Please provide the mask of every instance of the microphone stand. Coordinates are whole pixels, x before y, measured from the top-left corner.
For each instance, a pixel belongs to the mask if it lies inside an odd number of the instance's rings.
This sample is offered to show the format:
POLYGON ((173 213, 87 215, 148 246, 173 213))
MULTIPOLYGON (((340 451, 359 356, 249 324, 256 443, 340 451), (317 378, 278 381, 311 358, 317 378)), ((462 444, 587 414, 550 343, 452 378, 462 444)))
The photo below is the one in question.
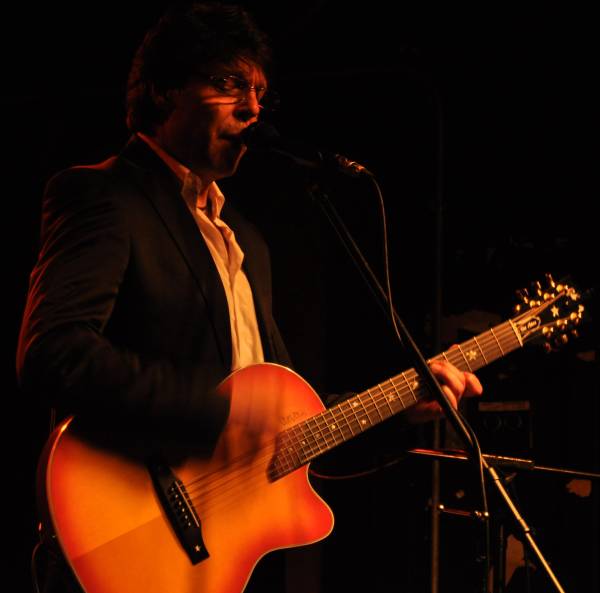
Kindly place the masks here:
MULTIPOLYGON (((519 458, 510 456, 487 454, 481 455, 489 465, 509 470, 538 472, 576 479, 600 480, 600 473, 559 467, 551 467, 537 464, 531 459, 519 458)), ((506 566, 506 539, 505 527, 502 520, 496 522, 496 536, 497 540, 496 563, 494 567, 494 593, 502 593, 505 589, 504 577, 506 566)), ((407 450, 408 454, 432 459, 436 463, 440 461, 470 461, 466 451, 441 449, 426 449, 416 448, 407 450)), ((469 518, 478 518, 478 511, 471 512, 463 510, 446 508, 443 504, 438 503, 436 511, 469 518)), ((514 473, 505 479, 506 484, 513 480, 514 473)))
MULTIPOLYGON (((572 478, 587 479, 600 479, 600 473, 594 472, 539 465, 530 459, 499 455, 487 454, 481 455, 491 466, 504 467, 509 469, 534 471, 557 474, 572 478)), ((408 454, 433 458, 439 460, 445 460, 468 461, 469 458, 465 451, 457 450, 446 450, 422 449, 416 448, 407 450, 408 454)))
MULTIPOLYGON (((441 407, 446 417, 463 443, 469 459, 478 460, 491 478, 491 482, 496 488, 509 509, 527 541, 554 585, 557 591, 564 593, 563 589, 533 538, 530 528, 515 506, 494 467, 481 455, 474 435, 466 425, 460 415, 447 398, 420 351, 397 312, 390 306, 387 295, 326 193, 319 187, 318 183, 313 183, 308 190, 312 198, 319 205, 370 289, 388 317, 393 314, 392 322, 397 327, 402 344, 412 360, 415 369, 441 407)), ((483 578, 483 590, 487 592, 487 573, 483 578)), ((482 520, 487 524, 488 517, 483 513, 482 520)), ((372 178, 373 183, 377 186, 376 181, 372 178)))

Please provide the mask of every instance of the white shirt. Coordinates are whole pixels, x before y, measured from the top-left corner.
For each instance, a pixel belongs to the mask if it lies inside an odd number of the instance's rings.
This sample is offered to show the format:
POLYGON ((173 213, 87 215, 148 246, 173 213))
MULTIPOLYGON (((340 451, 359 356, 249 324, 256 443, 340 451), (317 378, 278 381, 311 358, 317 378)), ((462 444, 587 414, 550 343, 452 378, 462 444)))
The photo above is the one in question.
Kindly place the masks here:
POLYGON ((218 271, 225 291, 229 313, 232 343, 232 370, 264 361, 264 357, 252 292, 246 275, 242 268, 244 255, 235 238, 235 234, 219 216, 226 200, 214 181, 208 186, 208 197, 205 210, 199 207, 197 202, 200 189, 203 187, 202 180, 194 173, 167 153, 155 141, 140 132, 138 136, 147 143, 177 176, 182 182, 182 195, 208 247, 218 271))

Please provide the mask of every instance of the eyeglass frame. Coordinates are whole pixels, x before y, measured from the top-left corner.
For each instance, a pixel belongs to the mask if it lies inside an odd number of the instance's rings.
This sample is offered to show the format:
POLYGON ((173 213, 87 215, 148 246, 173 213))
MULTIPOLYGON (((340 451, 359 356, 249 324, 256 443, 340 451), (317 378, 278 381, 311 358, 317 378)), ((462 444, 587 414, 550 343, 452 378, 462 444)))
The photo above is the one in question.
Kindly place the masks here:
POLYGON ((236 74, 204 74, 200 75, 207 80, 214 89, 225 96, 234 97, 247 101, 247 94, 252 90, 255 92, 258 105, 261 110, 271 110, 276 108, 279 104, 279 96, 277 92, 263 85, 259 86, 250 84, 248 80, 236 74), (217 82, 220 80, 230 80, 234 82, 235 88, 229 91, 217 82), (267 106, 263 102, 267 96, 267 106))

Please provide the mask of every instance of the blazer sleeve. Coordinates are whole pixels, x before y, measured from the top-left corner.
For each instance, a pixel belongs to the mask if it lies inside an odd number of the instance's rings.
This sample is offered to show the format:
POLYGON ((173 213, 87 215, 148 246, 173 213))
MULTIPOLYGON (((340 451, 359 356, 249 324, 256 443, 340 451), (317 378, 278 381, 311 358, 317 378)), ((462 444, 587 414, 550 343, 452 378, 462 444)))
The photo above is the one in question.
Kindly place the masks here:
POLYGON ((145 360, 135 352, 112 344, 104 332, 116 303, 130 259, 130 218, 136 214, 129 211, 118 186, 107 172, 90 168, 74 168, 60 174, 48 183, 43 201, 40 255, 31 275, 28 296, 19 339, 17 355, 17 373, 22 389, 69 413, 83 413, 125 422, 140 422, 152 428, 174 426, 179 430, 200 430, 218 432, 227 418, 228 402, 212 392, 222 377, 222 372, 202 365, 202 360, 179 364, 169 360, 145 360))

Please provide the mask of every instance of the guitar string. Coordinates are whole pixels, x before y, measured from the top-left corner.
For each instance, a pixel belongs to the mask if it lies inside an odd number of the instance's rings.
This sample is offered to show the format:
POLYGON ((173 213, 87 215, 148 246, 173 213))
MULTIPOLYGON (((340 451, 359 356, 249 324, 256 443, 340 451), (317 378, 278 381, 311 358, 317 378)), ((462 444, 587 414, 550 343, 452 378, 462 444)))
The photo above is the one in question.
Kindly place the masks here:
MULTIPOLYGON (((326 444, 326 451, 330 444, 327 439, 332 440, 335 445, 338 438, 329 434, 330 430, 324 432, 323 429, 327 428, 326 424, 323 420, 324 415, 338 414, 334 418, 334 422, 338 423, 342 421, 342 427, 349 428, 351 433, 353 425, 360 427, 353 422, 348 421, 343 408, 344 405, 348 406, 350 401, 355 398, 351 398, 340 405, 334 407, 323 411, 316 416, 298 424, 291 428, 297 429, 302 425, 312 421, 316 427, 318 432, 321 432, 321 440, 325 440, 326 444)), ((369 403, 368 408, 365 409, 365 415, 371 420, 370 416, 374 410, 380 409, 384 397, 387 397, 391 394, 398 395, 402 402, 404 408, 409 406, 402 401, 410 393, 404 388, 404 394, 398 392, 398 388, 393 381, 399 377, 395 377, 387 381, 392 385, 392 389, 381 390, 381 385, 378 386, 382 392, 378 394, 378 401, 369 403)), ((446 358, 446 359, 455 358, 455 360, 449 362, 458 363, 465 355, 461 352, 462 348, 457 347, 439 355, 433 359, 446 358)), ((399 375, 404 377, 406 382, 412 382, 419 376, 412 368, 399 375), (411 376, 407 377, 410 372, 411 376)), ((307 438, 304 432, 305 440, 316 436, 313 430, 314 426, 312 427, 308 426, 311 433, 307 438)), ((269 442, 263 447, 271 452, 273 447, 273 442, 269 442)), ((362 394, 363 398, 368 395, 372 398, 372 393, 369 393, 375 388, 371 388, 362 394)), ((238 461, 242 463, 246 463, 247 454, 243 454, 238 461)), ((311 445, 310 456, 313 456, 316 452, 311 445)), ((251 454, 254 456, 261 450, 254 449, 251 454)), ((490 343, 497 342, 495 337, 491 340, 486 340, 490 343)), ((229 469, 237 462, 233 459, 233 463, 228 465, 229 469)), ((191 486, 196 481, 194 480, 187 485, 191 486)), ((318 453, 322 452, 321 447, 317 445, 319 449, 318 453)), ((395 409, 394 414, 401 411, 395 409)), ((366 426, 363 418, 362 426, 366 426)), ((205 474, 202 479, 209 477, 205 474)), ((498 336, 499 332, 493 332, 498 336)), ((290 444, 297 444, 292 441, 290 444)), ((303 445, 304 450, 307 445, 303 445)), ((360 407, 364 407, 364 403, 360 407)), ((356 415, 355 411, 352 412, 356 415)), ((504 337, 500 335, 500 338, 504 337)), ((468 344, 468 340, 465 344, 468 344)), ((382 415, 378 412, 380 416, 382 415)), ((327 425, 329 425, 328 420, 327 425)))
MULTIPOLYGON (((536 311, 526 311, 512 320, 489 330, 477 338, 475 337, 431 359, 432 360, 456 358, 455 362, 460 369, 462 359, 466 368, 473 370, 465 354, 465 350, 469 353, 471 352, 465 348, 475 346, 480 351, 483 363, 479 360, 474 361, 477 369, 503 356, 509 352, 523 345, 517 334, 515 326, 519 319, 537 312, 540 308, 536 311), (495 342, 499 355, 492 355, 491 361, 486 358, 484 351, 495 342), (506 340, 506 334, 510 335, 512 344, 505 343, 506 350, 502 348, 501 340, 506 340)), ((293 432, 290 444, 297 446, 299 442, 297 432, 303 426, 309 426, 311 433, 310 437, 317 443, 318 450, 316 454, 311 444, 309 456, 304 453, 306 446, 299 448, 300 452, 296 454, 299 461, 294 461, 290 464, 288 455, 284 455, 288 467, 284 468, 279 477, 298 469, 313 457, 323 452, 318 442, 318 437, 308 423, 312 421, 321 435, 321 440, 325 440, 325 451, 333 445, 327 440, 330 436, 334 445, 338 443, 339 436, 323 431, 323 418, 327 415, 333 416, 341 413, 343 424, 336 426, 336 432, 342 436, 342 441, 348 436, 353 436, 352 422, 349 422, 343 407, 347 401, 335 407, 324 411, 314 417, 301 422, 284 432, 288 436, 293 432)), ((393 381, 400 377, 404 378, 408 386, 407 375, 412 374, 411 379, 419 376, 414 369, 410 369, 383 383, 392 386, 391 390, 384 390, 381 384, 369 389, 354 397, 360 400, 360 405, 371 422, 370 414, 374 406, 380 418, 376 423, 385 418, 380 412, 382 408, 381 403, 388 393, 392 393, 395 399, 400 398, 404 407, 408 407, 402 402, 402 397, 393 381), (368 395, 367 406, 363 404, 368 395), (375 392, 379 389, 380 393, 375 392)), ((219 496, 211 500, 211 505, 203 504, 202 513, 204 517, 209 516, 215 510, 226 507, 233 502, 238 507, 240 500, 237 492, 242 486, 245 494, 249 492, 249 486, 254 484, 264 486, 266 467, 253 465, 245 470, 249 471, 254 470, 251 480, 246 479, 242 485, 239 484, 239 476, 236 480, 238 487, 225 490, 225 495, 219 491, 219 496)), ((272 442, 267 447, 269 451, 268 459, 273 456, 272 442)), ((301 430, 302 443, 306 442, 306 433, 301 430)), ((282 458, 281 451, 275 451, 278 461, 282 458)), ((391 415, 397 413, 386 403, 390 409, 391 415)), ((352 412, 351 416, 354 415, 358 421, 356 413, 352 412)), ((363 430, 358 423, 357 427, 363 430)))
MULTIPOLYGON (((515 349, 522 345, 521 339, 519 340, 515 326, 519 319, 529 316, 538 312, 543 307, 539 307, 535 310, 531 310, 525 311, 515 318, 485 332, 479 336, 479 340, 475 337, 456 346, 447 351, 440 354, 430 360, 430 362, 436 360, 444 358, 448 360, 457 354, 455 363, 460 367, 462 366, 460 362, 461 357, 467 368, 473 370, 464 353, 465 347, 470 347, 475 345, 480 352, 484 361, 482 365, 478 359, 476 367, 479 368, 515 349), (501 354, 488 361, 482 348, 482 344, 487 349, 490 343, 494 343, 501 354), (500 340, 505 340, 507 334, 511 336, 512 345, 505 351, 501 345, 500 340)), ((376 386, 382 392, 374 396, 371 392, 377 388, 373 387, 349 399, 359 399, 367 417, 371 422, 370 413, 374 407, 380 417, 376 424, 381 420, 385 418, 380 414, 381 402, 386 395, 391 393, 401 397, 393 381, 402 376, 405 380, 408 373, 412 373, 412 377, 417 377, 418 375, 412 368, 383 383, 392 385, 392 389, 384 391, 381 385, 376 386), (364 406, 364 399, 367 394, 372 402, 368 404, 369 409, 364 406)), ((323 433, 323 424, 318 425, 326 414, 342 413, 343 419, 346 424, 345 428, 342 424, 342 431, 349 428, 351 434, 355 435, 351 425, 344 413, 343 406, 347 401, 322 412, 313 417, 301 422, 280 434, 289 433, 292 429, 295 433, 299 427, 306 426, 308 422, 312 421, 317 425, 317 429, 321 434, 321 438, 325 437, 326 446, 325 450, 331 449, 332 444, 327 441, 327 437, 333 438, 333 445, 339 444, 336 436, 327 432, 323 433)), ((304 447, 300 449, 301 453, 297 455, 299 463, 294 461, 290 464, 288 454, 284 456, 288 465, 278 477, 285 475, 304 465, 313 457, 323 452, 318 444, 318 439, 311 428, 311 435, 318 447, 316 454, 311 445, 311 451, 309 456, 305 456, 305 460, 301 458, 302 452, 304 447)), ((221 491, 217 500, 218 505, 220 500, 223 504, 227 504, 229 498, 240 503, 236 492, 239 488, 224 490, 225 493, 229 492, 231 496, 224 497, 222 488, 218 485, 217 489, 221 491)), ((266 470, 262 465, 259 467, 253 465, 243 470, 247 472, 253 469, 259 471, 255 471, 253 480, 263 484, 266 470)), ((263 457, 263 461, 274 457, 273 452, 273 444, 277 441, 272 441, 261 449, 268 450, 268 456, 263 457)), ((237 474, 230 472, 225 474, 226 482, 232 476, 239 487, 239 476, 242 472, 238 471, 237 474)), ((212 506, 203 508, 203 516, 211 512, 209 508, 215 508, 215 502, 212 506)), ((294 445, 298 445, 297 435, 295 434, 292 439, 290 444, 294 445)), ((246 492, 251 481, 247 480, 243 483, 244 492, 246 492)), ((282 458, 281 451, 276 450, 275 455, 278 460, 282 458)), ((241 461, 250 457, 247 454, 239 457, 241 461)), ((253 451, 252 456, 260 453, 260 449, 253 451)), ((365 429, 373 425, 372 421, 365 429)), ((201 481, 206 482, 204 475, 201 481)), ((544 303, 544 308, 548 306, 548 303, 544 303)), ((392 415, 396 413, 390 408, 392 415)), ((342 433, 342 443, 345 438, 342 433)), ((304 431, 301 436, 306 437, 304 431)), ((214 484, 209 482, 210 486, 214 486, 214 484)), ((204 493, 210 492, 206 489, 204 493)), ((505 348, 509 345, 505 343, 505 348)), ((403 401, 403 407, 406 407, 403 401)), ((196 500, 200 500, 199 496, 196 500)))
MULTIPOLYGON (((220 479, 211 480, 209 474, 189 482, 190 490, 189 495, 194 499, 200 491, 205 496, 215 489, 222 489, 229 480, 239 481, 240 476, 245 470, 237 470, 231 465, 242 464, 246 465, 252 457, 256 458, 263 451, 268 451, 267 455, 259 459, 263 461, 275 457, 279 459, 284 458, 285 466, 280 471, 284 475, 305 464, 313 457, 344 441, 347 437, 355 434, 353 426, 359 428, 361 432, 374 424, 370 418, 374 410, 379 417, 375 424, 408 407, 404 400, 407 395, 409 400, 413 394, 410 386, 404 388, 404 393, 400 393, 393 381, 402 376, 408 384, 419 376, 412 368, 397 376, 384 382, 383 385, 391 384, 392 388, 383 389, 381 384, 349 399, 351 400, 357 397, 363 399, 368 396, 367 406, 361 405, 370 424, 364 425, 365 417, 362 418, 363 422, 349 421, 343 409, 344 404, 349 405, 348 400, 322 412, 314 417, 299 423, 280 434, 290 437, 288 445, 295 445, 292 449, 300 463, 291 457, 281 450, 273 450, 276 440, 267 442, 263 447, 253 450, 251 454, 243 454, 235 461, 227 466, 228 471, 224 473, 220 479), (297 435, 290 436, 290 430, 296 431, 304 425, 308 425, 311 435, 307 436, 302 430, 305 444, 299 448, 297 435), (392 410, 390 407, 390 413, 381 414, 381 409, 389 406, 389 396, 402 402, 402 409, 392 410), (333 434, 328 420, 323 422, 325 414, 333 417, 335 430, 338 434, 333 434), (311 421, 315 424, 321 438, 315 434, 313 428, 307 424, 311 421), (325 441, 325 450, 318 444, 318 440, 325 441), (317 449, 310 443, 311 437, 315 442, 317 449), (207 490, 202 487, 207 483, 211 487, 207 490), (191 484, 198 484, 199 488, 191 488, 191 484), (378 387, 379 393, 373 393, 378 387), (309 453, 305 453, 308 447, 309 453)), ((499 340, 507 338, 505 334, 515 333, 512 327, 507 321, 503 328, 489 329, 478 341, 471 339, 435 357, 431 361, 445 358, 454 364, 460 363, 461 359, 468 365, 468 361, 464 354, 464 347, 472 343, 477 346, 483 359, 488 363, 482 348, 495 343, 498 351, 503 355, 504 351, 500 345, 499 340)), ((516 342, 519 346, 516 336, 512 342, 516 342)))
MULTIPOLYGON (((234 487, 227 489, 218 489, 220 490, 215 497, 209 496, 214 489, 205 491, 201 496, 194 497, 192 502, 199 501, 199 513, 202 517, 207 518, 217 511, 222 511, 229 506, 233 504, 237 507, 240 503, 240 498, 239 493, 243 491, 245 500, 249 501, 248 494, 254 491, 259 487, 264 485, 266 468, 259 463, 245 468, 246 473, 250 473, 241 484, 240 480, 241 472, 237 472, 234 487)), ((462 357, 457 354, 457 361, 462 357)), ((266 458, 262 461, 266 462, 266 458)))
MULTIPOLYGON (((313 426, 308 425, 311 434, 308 438, 303 430, 302 435, 308 445, 312 437, 317 441, 319 440, 314 431, 315 426, 321 434, 321 440, 325 442, 325 450, 329 449, 332 444, 338 444, 354 433, 353 425, 361 430, 360 425, 353 422, 349 422, 344 410, 344 404, 337 410, 334 408, 323 411, 318 419, 311 419, 313 422, 313 426), (323 420, 322 415, 328 415, 333 417, 334 421, 338 423, 337 434, 330 432, 330 428, 329 419, 326 426, 323 420)), ((287 433, 288 443, 297 447, 292 451, 296 454, 297 462, 292 453, 290 464, 290 456, 280 449, 275 451, 279 460, 284 459, 283 468, 279 468, 279 471, 287 472, 296 468, 305 463, 316 454, 323 452, 322 447, 317 443, 318 451, 310 444, 308 455, 306 452, 307 446, 303 445, 298 453, 298 440, 297 433, 303 422, 291 428, 296 434, 287 433)), ((365 413, 370 421, 373 410, 383 419, 381 412, 383 398, 393 392, 396 400, 398 395, 398 388, 394 385, 392 390, 382 390, 375 398, 369 389, 364 395, 369 395, 369 399, 374 399, 365 409, 365 413)), ((233 473, 231 466, 228 466, 229 472, 225 472, 224 479, 227 480, 230 476, 239 480, 239 476, 233 473)), ((273 441, 266 443, 265 449, 268 449, 268 453, 269 457, 273 456, 273 441)), ((210 481, 215 488, 219 488, 223 485, 214 480, 210 481)), ((245 455, 241 457, 241 462, 246 465, 249 456, 245 455)), ((251 455, 255 457, 260 454, 260 449, 254 449, 251 455)), ((399 394, 399 399, 403 400, 408 393, 405 388, 405 394, 399 394)), ((402 410, 389 410, 392 414, 402 410)), ((408 406, 402 400, 403 408, 408 406)), ((416 372, 413 377, 417 377, 416 372)), ((196 490, 191 493, 195 494, 196 490)))

